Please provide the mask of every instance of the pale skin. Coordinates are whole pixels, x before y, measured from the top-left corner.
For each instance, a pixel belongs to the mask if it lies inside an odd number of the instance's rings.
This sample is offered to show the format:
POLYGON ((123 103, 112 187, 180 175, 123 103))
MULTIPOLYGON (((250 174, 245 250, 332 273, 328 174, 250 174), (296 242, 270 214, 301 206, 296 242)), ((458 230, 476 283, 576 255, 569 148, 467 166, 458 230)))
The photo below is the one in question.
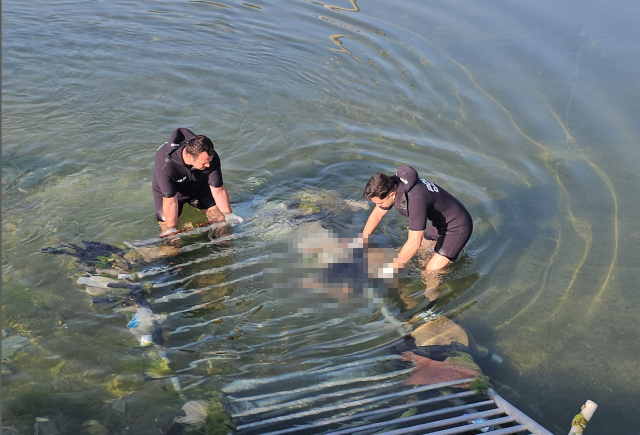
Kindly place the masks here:
MULTIPOLYGON (((218 222, 224 220, 224 216, 232 213, 229 196, 228 192, 224 186, 218 187, 209 186, 216 205, 206 210, 201 210, 206 216, 209 222, 218 222)), ((163 198, 163 213, 165 218, 165 222, 158 222, 163 233, 167 230, 176 230, 178 225, 178 201, 177 196, 169 198, 163 198)), ((205 152, 200 153, 197 157, 192 156, 183 149, 182 152, 182 158, 186 165, 189 165, 198 170, 203 170, 209 167, 213 157, 205 152)))
MULTIPOLYGON (((429 242, 424 239, 424 230, 420 231, 416 231, 408 230, 408 235, 407 240, 401 249, 397 257, 393 260, 392 266, 395 271, 400 270, 407 262, 413 258, 423 244, 428 246, 429 242)), ((395 204, 396 192, 392 192, 383 199, 375 197, 370 198, 375 205, 365 225, 363 232, 364 241, 368 239, 389 210, 386 210, 380 207, 390 208, 395 204)), ((439 280, 436 276, 435 272, 439 271, 450 263, 449 259, 435 252, 424 269, 423 274, 427 281, 427 288, 424 294, 431 300, 435 300, 439 294, 436 290, 439 280)))

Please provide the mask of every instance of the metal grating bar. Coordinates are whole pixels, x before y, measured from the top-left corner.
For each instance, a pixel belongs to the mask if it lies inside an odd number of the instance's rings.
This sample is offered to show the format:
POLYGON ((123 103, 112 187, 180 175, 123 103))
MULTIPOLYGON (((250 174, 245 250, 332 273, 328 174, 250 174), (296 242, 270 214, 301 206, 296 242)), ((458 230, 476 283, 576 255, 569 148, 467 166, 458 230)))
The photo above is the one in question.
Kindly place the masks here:
MULTIPOLYGON (((236 391, 232 391, 229 393, 238 393, 249 390, 254 389, 255 387, 305 376, 314 375, 341 370, 347 368, 376 363, 381 363, 390 361, 400 359, 400 356, 392 355, 390 356, 386 356, 370 358, 367 359, 319 369, 315 369, 306 371, 283 374, 267 378, 257 379, 251 380, 249 385, 239 389, 236 391)), ((235 401, 243 400, 245 398, 236 398, 228 396, 230 400, 235 401)), ((222 391, 228 393, 227 387, 223 387, 222 391)), ((232 382, 232 386, 238 380, 232 382)), ((301 364, 305 364, 308 362, 304 362, 301 364)))
MULTIPOLYGON (((490 400, 482 402, 463 405, 430 412, 409 417, 393 419, 384 422, 376 423, 355 427, 345 429, 334 432, 325 433, 324 435, 345 435, 364 430, 375 429, 422 419, 430 417, 467 409, 495 403, 490 400)), ((432 423, 435 427, 458 423, 458 420, 464 421, 473 420, 475 417, 480 418, 502 414, 504 412, 498 408, 493 410, 470 414, 465 416, 436 421, 432 423)))
MULTIPOLYGON (((507 428, 500 429, 492 431, 491 430, 491 435, 506 435, 513 434, 526 431, 528 433, 524 435, 529 435, 530 433, 525 425, 517 425, 519 426, 514 426, 507 428)), ((437 433, 435 434, 429 434, 432 435, 436 435, 437 433)))
MULTIPOLYGON (((418 430, 426 430, 459 423, 466 423, 470 420, 474 420, 480 418, 484 418, 503 414, 503 411, 499 409, 493 409, 493 410, 475 413, 457 417, 432 422, 406 428, 405 429, 419 428, 418 430)), ((343 435, 359 431, 370 428, 380 427, 379 423, 374 425, 368 425, 360 427, 355 427, 335 432, 330 432, 323 435, 343 435)), ((394 425, 402 419, 395 420, 384 422, 384 426, 394 425)))
MULTIPOLYGON (((508 416, 510 417, 505 417, 474 424, 468 424, 463 426, 430 433, 430 435, 452 435, 476 430, 485 427, 513 422, 516 418, 508 416)), ((383 433, 386 435, 404 435, 430 429, 435 427, 442 426, 441 422, 434 422, 391 431, 383 433)), ((471 416, 464 416, 464 419, 471 416)))
POLYGON ((521 411, 512 405, 496 393, 493 389, 489 389, 488 394, 491 399, 495 402, 498 407, 504 410, 505 414, 515 417, 517 422, 525 425, 530 432, 536 435, 554 435, 545 429, 540 425, 521 411))
POLYGON ((264 394, 240 398, 232 398, 235 403, 246 401, 250 401, 276 397, 302 393, 309 391, 315 391, 326 388, 334 388, 334 387, 346 385, 354 383, 370 381, 376 382, 385 379, 391 378, 410 373, 415 369, 410 368, 385 374, 372 376, 348 379, 341 381, 334 381, 321 383, 310 387, 306 387, 293 390, 264 394))
POLYGON ((232 418, 240 417, 257 414, 290 407, 296 407, 312 403, 313 402, 330 398, 338 397, 350 394, 388 388, 401 385, 403 381, 398 381, 396 382, 391 382, 372 386, 340 391, 332 393, 328 393, 309 398, 301 399, 297 400, 264 407, 250 409, 245 411, 242 411, 232 415, 232 418))
MULTIPOLYGON (((337 418, 331 418, 317 421, 307 425, 302 425, 291 428, 260 434, 263 435, 282 435, 295 432, 302 430, 312 429, 324 426, 343 422, 358 418, 362 418, 374 415, 381 414, 403 410, 409 408, 440 402, 440 401, 453 400, 476 395, 476 393, 471 391, 467 391, 446 396, 443 396, 391 407, 390 408, 378 409, 354 414, 337 418)), ((479 403, 475 403, 475 405, 479 405, 479 403)))
MULTIPOLYGON (((376 397, 348 402, 337 405, 333 405, 279 417, 277 417, 243 425, 238 425, 236 430, 239 430, 261 426, 273 423, 285 421, 298 418, 307 417, 326 412, 343 410, 350 407, 359 406, 391 398, 395 398, 431 390, 457 385, 470 383, 473 379, 458 380, 420 387, 376 397)), ((232 415, 232 418, 236 418, 236 415, 232 415)))

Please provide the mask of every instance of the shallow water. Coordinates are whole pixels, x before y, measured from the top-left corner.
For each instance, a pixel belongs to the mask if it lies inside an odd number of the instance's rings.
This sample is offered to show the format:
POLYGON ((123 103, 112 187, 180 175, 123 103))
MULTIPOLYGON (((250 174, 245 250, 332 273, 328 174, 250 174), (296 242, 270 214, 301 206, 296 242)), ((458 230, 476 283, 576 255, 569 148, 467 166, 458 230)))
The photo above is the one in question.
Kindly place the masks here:
MULTIPOLYGON (((487 371, 498 392, 553 432, 568 432, 570 420, 587 398, 600 404, 589 430, 598 433, 618 433, 638 426, 637 398, 640 349, 634 336, 639 312, 637 253, 639 234, 634 223, 640 209, 636 188, 640 163, 637 141, 639 51, 638 6, 631 2, 426 2, 350 1, 333 5, 298 1, 216 1, 87 1, 7 2, 3 3, 2 326, 11 335, 29 336, 30 342, 4 361, 14 374, 3 376, 3 425, 33 428, 33 417, 61 412, 74 420, 99 419, 115 433, 126 423, 165 429, 183 402, 159 381, 144 381, 141 357, 129 354, 133 336, 126 330, 127 314, 91 304, 91 297, 74 283, 77 272, 71 260, 39 253, 44 246, 93 240, 114 244, 157 236, 150 190, 154 152, 176 126, 211 136, 221 157, 226 185, 239 212, 245 217, 304 192, 335 192, 312 222, 275 219, 264 224, 265 236, 254 235, 184 253, 175 264, 163 259, 156 266, 173 266, 232 249, 247 250, 153 275, 155 282, 166 282, 270 253, 273 241, 317 225, 353 232, 363 227, 368 211, 336 207, 336 198, 358 199, 369 176, 407 163, 463 201, 474 218, 474 234, 461 261, 455 264, 438 307, 474 333, 475 339, 505 357, 504 365, 487 371), (127 402, 127 421, 112 417, 114 399, 127 402)), ((209 307, 169 317, 163 326, 174 333, 164 346, 170 349, 200 340, 196 354, 170 350, 171 370, 208 380, 186 395, 193 400, 229 380, 263 377, 320 366, 392 341, 399 333, 377 317, 319 319, 286 313, 258 279, 246 278, 193 300, 167 302, 169 313, 212 301, 209 307)), ((159 294, 223 283, 262 271, 262 263, 176 282, 159 294)), ((407 222, 395 213, 379 228, 377 241, 396 246, 404 241, 407 222)), ((187 246, 207 242, 206 234, 186 239, 187 246)), ((197 212, 187 211, 182 220, 202 221, 197 212)), ((398 311, 407 310, 396 297, 398 311)))

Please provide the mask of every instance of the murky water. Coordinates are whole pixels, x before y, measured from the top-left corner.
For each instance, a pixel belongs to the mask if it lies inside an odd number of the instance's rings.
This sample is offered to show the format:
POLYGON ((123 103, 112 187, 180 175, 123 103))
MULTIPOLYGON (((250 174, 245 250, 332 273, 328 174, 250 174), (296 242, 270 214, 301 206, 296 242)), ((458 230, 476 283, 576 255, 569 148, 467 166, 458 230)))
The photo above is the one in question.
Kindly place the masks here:
MULTIPOLYGON (((180 375, 188 399, 197 399, 233 380, 265 377, 342 362, 398 338, 397 328, 374 312, 357 316, 306 316, 289 309, 270 293, 259 274, 266 264, 259 258, 272 252, 278 240, 323 227, 352 233, 363 227, 368 211, 343 207, 342 199, 359 199, 366 180, 375 172, 390 172, 405 163, 460 198, 474 218, 474 234, 461 261, 455 264, 437 306, 471 331, 477 340, 505 357, 504 365, 487 371, 498 392, 555 433, 568 432, 570 420, 587 398, 601 405, 589 429, 595 433, 620 433, 639 426, 637 400, 640 348, 635 334, 639 315, 636 217, 640 213, 638 131, 640 51, 636 3, 564 2, 394 2, 342 0, 336 3, 207 1, 91 1, 3 2, 2 324, 9 336, 26 336, 30 340, 3 363, 13 373, 3 375, 3 426, 33 427, 33 417, 60 413, 77 422, 96 418, 117 434, 129 427, 165 430, 184 402, 162 379, 144 378, 151 362, 129 351, 137 343, 126 327, 132 313, 113 311, 114 305, 95 305, 75 280, 79 274, 71 259, 41 254, 42 247, 92 240, 115 244, 157 236, 151 189, 154 152, 176 126, 211 136, 221 157, 226 184, 238 212, 247 218, 303 194, 325 198, 309 202, 313 217, 275 217, 233 233, 247 236, 212 245, 206 233, 184 239, 180 255, 139 266, 156 285, 153 296, 209 288, 182 300, 156 301, 154 311, 167 314, 163 329, 173 332, 165 344, 172 372, 180 375)), ((404 242, 407 222, 395 213, 379 228, 377 241, 396 246, 404 242)), ((409 308, 393 294, 388 301, 401 314, 409 308)), ((198 212, 186 211, 181 221, 202 222, 198 212)), ((403 286, 417 288, 410 278, 403 286)))

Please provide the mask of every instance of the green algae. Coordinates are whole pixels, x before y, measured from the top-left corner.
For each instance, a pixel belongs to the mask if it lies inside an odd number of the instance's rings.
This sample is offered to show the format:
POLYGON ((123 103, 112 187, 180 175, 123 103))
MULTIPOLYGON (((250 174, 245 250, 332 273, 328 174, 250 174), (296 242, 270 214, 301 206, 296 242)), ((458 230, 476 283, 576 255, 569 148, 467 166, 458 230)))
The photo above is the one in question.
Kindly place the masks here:
POLYGON ((477 374, 469 386, 471 390, 477 393, 484 393, 493 387, 490 382, 489 378, 483 374, 480 368, 469 354, 464 352, 450 352, 448 359, 453 365, 475 371, 477 374))
POLYGON ((166 358, 162 358, 159 354, 153 353, 148 357, 147 362, 147 366, 143 373, 153 378, 160 378, 167 377, 173 373, 169 367, 169 360, 166 358))
POLYGON ((113 375, 111 379, 105 385, 106 390, 112 395, 116 397, 121 398, 141 389, 143 385, 144 379, 142 375, 136 374, 124 374, 122 375, 113 375))
POLYGON ((219 401, 212 399, 209 403, 207 409, 207 414, 205 420, 206 435, 226 435, 234 430, 235 428, 231 421, 230 416, 219 401))
POLYGON ((586 428, 588 426, 589 420, 586 419, 581 413, 578 414, 573 417, 571 425, 573 427, 580 427, 582 428, 582 432, 575 432, 578 434, 583 433, 583 432, 586 428))

